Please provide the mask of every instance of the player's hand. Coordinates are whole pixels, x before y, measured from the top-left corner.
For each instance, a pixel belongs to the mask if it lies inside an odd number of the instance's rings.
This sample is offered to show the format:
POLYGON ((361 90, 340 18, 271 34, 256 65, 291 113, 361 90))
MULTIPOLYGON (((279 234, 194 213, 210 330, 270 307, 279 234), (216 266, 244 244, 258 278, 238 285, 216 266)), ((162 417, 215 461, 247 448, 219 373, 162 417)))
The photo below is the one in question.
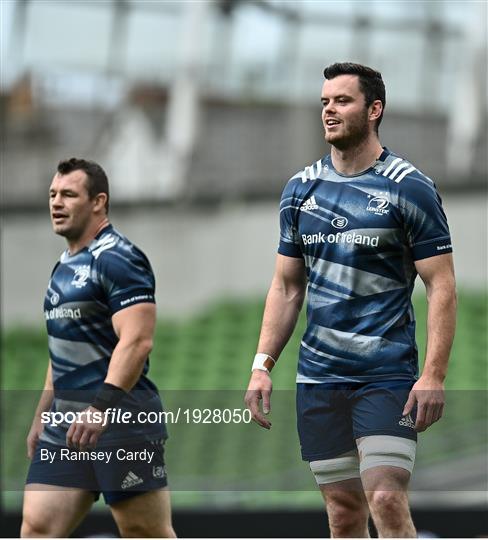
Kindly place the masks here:
POLYGON ((402 414, 404 416, 410 413, 415 405, 417 405, 417 411, 415 429, 418 433, 424 431, 430 426, 442 417, 445 401, 444 390, 444 386, 443 382, 432 378, 420 377, 411 390, 402 414))
POLYGON ((26 442, 27 444, 27 454, 29 459, 32 459, 34 456, 38 441, 41 434, 44 428, 44 426, 41 421, 41 416, 35 416, 28 434, 26 442))
POLYGON ((85 450, 95 448, 100 436, 108 427, 104 422, 104 418, 103 413, 91 406, 81 413, 80 418, 73 422, 68 429, 66 437, 66 445, 70 448, 78 450, 85 450), (101 415, 100 421, 95 421, 93 414, 89 415, 88 412, 97 412, 99 417, 101 415))
POLYGON ((268 373, 262 370, 254 369, 252 373, 248 388, 245 397, 245 402, 247 407, 251 412, 252 419, 261 426, 266 429, 270 429, 272 424, 264 415, 268 415, 271 409, 270 399, 272 391, 272 382, 268 373), (262 413, 260 406, 262 400, 262 413))

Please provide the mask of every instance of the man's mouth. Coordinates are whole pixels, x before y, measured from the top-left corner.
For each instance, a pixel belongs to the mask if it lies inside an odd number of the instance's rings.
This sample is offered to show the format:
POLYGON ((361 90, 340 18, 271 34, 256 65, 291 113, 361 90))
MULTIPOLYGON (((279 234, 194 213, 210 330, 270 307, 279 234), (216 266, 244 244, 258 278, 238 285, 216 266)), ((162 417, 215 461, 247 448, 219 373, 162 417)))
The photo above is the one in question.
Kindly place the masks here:
POLYGON ((335 119, 329 119, 331 118, 328 119, 327 118, 325 122, 327 127, 331 127, 340 124, 340 121, 339 121, 335 119))
POLYGON ((68 217, 68 215, 61 213, 59 213, 55 212, 57 213, 52 213, 52 216, 53 220, 60 220, 64 219, 68 217))

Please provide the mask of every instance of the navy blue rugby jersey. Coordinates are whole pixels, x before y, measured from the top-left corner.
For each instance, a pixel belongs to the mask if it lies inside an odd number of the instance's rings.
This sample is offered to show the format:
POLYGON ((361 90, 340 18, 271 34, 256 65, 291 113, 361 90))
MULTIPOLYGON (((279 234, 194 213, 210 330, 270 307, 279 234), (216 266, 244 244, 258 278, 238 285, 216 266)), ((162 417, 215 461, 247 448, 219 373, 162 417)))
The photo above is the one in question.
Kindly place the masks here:
MULTIPOLYGON (((44 313, 46 322, 55 396, 51 410, 63 412, 84 410, 93 400, 97 391, 105 380, 110 359, 118 340, 112 325, 111 316, 124 308, 140 303, 154 303, 155 281, 149 261, 141 251, 109 224, 99 233, 90 245, 73 255, 67 250, 62 254, 52 273, 44 303, 44 313)), ((115 444, 125 442, 159 439, 166 436, 164 425, 134 422, 129 425, 114 422, 99 440, 98 446, 115 444)), ((141 410, 157 412, 163 410, 156 386, 146 376, 150 362, 146 360, 142 375, 132 390, 117 406, 134 414, 141 410)), ((54 444, 64 444, 68 424, 57 427, 46 426, 40 438, 54 444)))
POLYGON ((414 261, 453 251, 445 213, 434 183, 407 161, 386 149, 372 167, 358 175, 346 176, 335 171, 330 154, 292 177, 283 191, 280 208, 280 241, 278 252, 285 256, 303 258, 308 278, 307 299, 307 328, 301 342, 298 366, 297 382, 303 383, 376 381, 397 379, 414 380, 418 375, 418 356, 415 338, 415 321, 411 298, 416 276, 414 261))

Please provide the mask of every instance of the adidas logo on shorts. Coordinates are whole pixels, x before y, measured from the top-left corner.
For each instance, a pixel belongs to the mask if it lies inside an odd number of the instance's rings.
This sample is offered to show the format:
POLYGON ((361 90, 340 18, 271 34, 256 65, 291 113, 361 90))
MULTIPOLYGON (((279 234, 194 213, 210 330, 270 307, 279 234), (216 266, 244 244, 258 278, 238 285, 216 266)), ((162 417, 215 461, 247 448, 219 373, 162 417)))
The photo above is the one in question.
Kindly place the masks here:
POLYGON ((316 210, 319 208, 317 203, 316 202, 315 196, 311 196, 300 208, 301 211, 307 210, 306 211, 316 210))
POLYGON ((410 414, 409 414, 405 416, 399 421, 399 425, 401 426, 408 427, 413 429, 415 427, 415 423, 412 418, 410 414))
POLYGON ((129 471, 129 472, 123 481, 121 485, 122 490, 123 489, 127 489, 143 483, 143 480, 132 472, 133 471, 129 471))

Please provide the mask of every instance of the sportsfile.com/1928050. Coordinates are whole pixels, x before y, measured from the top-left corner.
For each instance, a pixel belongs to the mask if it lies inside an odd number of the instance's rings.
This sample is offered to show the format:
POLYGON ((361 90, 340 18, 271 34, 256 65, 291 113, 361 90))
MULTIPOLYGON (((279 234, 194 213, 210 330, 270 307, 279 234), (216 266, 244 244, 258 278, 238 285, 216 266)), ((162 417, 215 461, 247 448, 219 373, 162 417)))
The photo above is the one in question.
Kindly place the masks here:
POLYGON ((162 423, 173 424, 181 423, 190 424, 238 424, 243 423, 247 424, 252 421, 251 413, 248 409, 234 408, 226 408, 222 409, 214 408, 183 408, 179 407, 173 411, 140 411, 135 415, 131 412, 116 408, 109 408, 104 412, 96 410, 72 411, 46 411, 41 414, 41 423, 52 426, 67 425, 74 423, 91 422, 100 423, 104 426, 112 424, 158 424, 162 423))

